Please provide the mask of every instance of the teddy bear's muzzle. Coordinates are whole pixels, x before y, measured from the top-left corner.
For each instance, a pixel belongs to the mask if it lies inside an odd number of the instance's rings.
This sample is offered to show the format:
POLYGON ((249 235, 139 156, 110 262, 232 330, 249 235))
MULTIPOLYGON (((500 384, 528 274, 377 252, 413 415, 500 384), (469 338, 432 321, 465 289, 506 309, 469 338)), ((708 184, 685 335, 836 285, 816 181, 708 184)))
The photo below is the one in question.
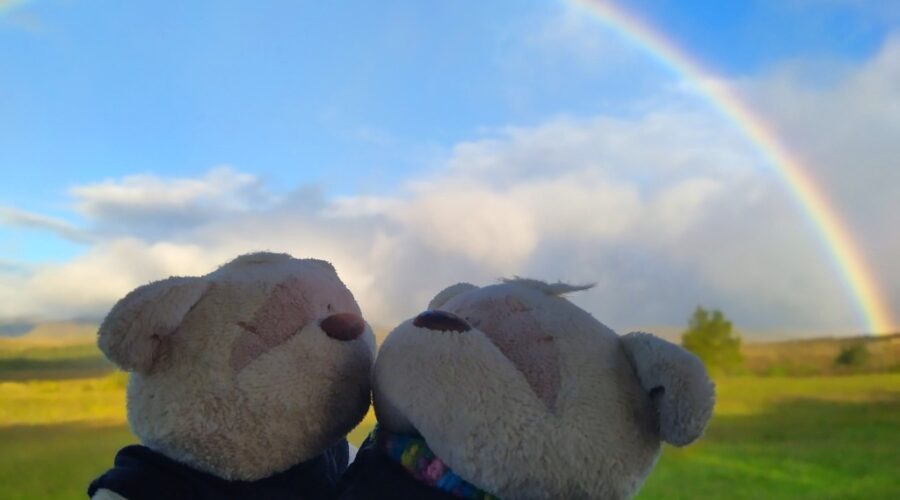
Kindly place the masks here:
POLYGON ((413 321, 413 325, 419 327, 437 331, 467 332, 471 329, 470 325, 463 319, 453 313, 437 310, 430 310, 419 314, 413 321))
POLYGON ((352 313, 339 313, 329 316, 320 322, 320 326, 325 333, 330 337, 338 340, 349 341, 359 338, 365 332, 365 321, 359 316, 352 313))

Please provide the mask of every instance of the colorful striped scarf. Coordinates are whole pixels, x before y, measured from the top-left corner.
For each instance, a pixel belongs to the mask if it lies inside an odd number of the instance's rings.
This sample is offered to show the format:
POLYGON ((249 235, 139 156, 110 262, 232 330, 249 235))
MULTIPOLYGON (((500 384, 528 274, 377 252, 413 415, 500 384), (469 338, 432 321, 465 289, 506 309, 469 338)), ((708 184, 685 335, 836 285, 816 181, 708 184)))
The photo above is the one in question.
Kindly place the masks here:
POLYGON ((372 438, 385 453, 393 460, 398 463, 411 475, 418 480, 432 487, 461 498, 481 500, 499 500, 499 498, 481 490, 463 479, 449 468, 428 446, 424 439, 418 436, 395 434, 380 430, 377 426, 372 432, 372 438))

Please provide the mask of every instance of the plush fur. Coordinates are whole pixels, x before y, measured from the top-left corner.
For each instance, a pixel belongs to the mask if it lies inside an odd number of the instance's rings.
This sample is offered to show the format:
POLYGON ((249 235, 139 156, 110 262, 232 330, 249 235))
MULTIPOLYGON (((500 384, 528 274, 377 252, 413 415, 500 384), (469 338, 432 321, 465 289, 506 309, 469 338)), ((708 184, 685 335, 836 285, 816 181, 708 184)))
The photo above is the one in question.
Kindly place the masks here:
POLYGON ((131 371, 127 392, 128 419, 134 433, 148 447, 179 462, 228 480, 255 481, 314 458, 340 439, 363 418, 369 405, 369 381, 374 355, 374 335, 361 319, 359 306, 329 263, 311 259, 298 260, 284 254, 259 253, 242 256, 203 277, 171 278, 137 288, 116 304, 100 328, 98 343, 105 354, 122 368, 131 371), (357 328, 349 337, 340 331, 322 331, 326 318, 331 318, 331 328, 357 328))
POLYGON ((430 306, 457 316, 460 323, 421 315, 398 326, 386 339, 376 361, 373 386, 375 411, 382 428, 392 433, 420 433, 434 453, 466 481, 501 498, 627 498, 636 492, 658 459, 661 439, 682 446, 700 436, 712 412, 715 391, 700 360, 680 347, 643 333, 620 336, 559 295, 586 288, 518 279, 482 288, 467 284, 455 285, 438 294, 430 306))

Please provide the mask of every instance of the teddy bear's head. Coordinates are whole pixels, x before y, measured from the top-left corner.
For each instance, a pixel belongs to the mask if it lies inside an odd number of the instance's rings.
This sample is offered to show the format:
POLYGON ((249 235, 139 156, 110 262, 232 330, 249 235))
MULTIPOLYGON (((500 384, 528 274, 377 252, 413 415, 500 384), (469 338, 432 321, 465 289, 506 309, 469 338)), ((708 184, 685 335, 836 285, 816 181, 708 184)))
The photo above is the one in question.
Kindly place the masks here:
POLYGON ((320 260, 296 259, 284 254, 258 253, 241 256, 208 275, 197 277, 173 277, 136 288, 114 306, 100 327, 98 345, 110 360, 131 373, 127 393, 128 418, 134 433, 149 447, 179 461, 227 479, 254 480, 279 472, 322 453, 326 448, 340 439, 362 419, 369 405, 370 376, 374 355, 374 336, 362 318, 359 307, 330 264, 320 260))
POLYGON ((714 405, 714 388, 700 360, 682 348, 645 333, 634 333, 621 337, 560 295, 585 288, 520 279, 480 288, 467 284, 454 285, 437 295, 427 311, 395 328, 381 347, 375 367, 373 389, 375 409, 381 427, 390 433, 419 434, 438 457, 465 481, 502 498, 624 498, 635 493, 656 462, 662 440, 678 446, 693 442, 704 430, 714 405))

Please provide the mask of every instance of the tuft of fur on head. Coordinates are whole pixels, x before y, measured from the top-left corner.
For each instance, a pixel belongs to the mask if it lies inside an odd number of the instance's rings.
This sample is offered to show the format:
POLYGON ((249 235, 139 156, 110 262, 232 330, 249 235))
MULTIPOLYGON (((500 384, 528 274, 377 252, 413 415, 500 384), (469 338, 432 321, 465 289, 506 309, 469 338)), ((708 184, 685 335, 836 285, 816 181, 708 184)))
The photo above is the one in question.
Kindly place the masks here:
POLYGON ((367 324, 363 335, 353 340, 339 340, 326 334, 320 326, 322 320, 338 313, 361 315, 355 299, 330 266, 314 259, 295 259, 286 254, 262 253, 243 255, 202 277, 165 279, 134 290, 110 311, 97 341, 112 360, 131 372, 127 393, 128 419, 134 433, 149 447, 185 464, 230 480, 256 480, 284 470, 318 455, 348 432, 364 417, 369 405, 370 389, 369 378, 374 359, 374 336, 367 324))
POLYGON ((501 498, 627 498, 636 492, 655 464, 660 450, 660 429, 665 429, 672 441, 683 443, 706 424, 709 400, 705 372, 673 346, 662 346, 642 336, 623 338, 560 295, 590 287, 517 278, 481 288, 466 284, 446 288, 435 300, 436 309, 451 313, 471 328, 428 328, 428 319, 406 321, 389 333, 378 354, 373 377, 373 401, 380 425, 391 433, 420 433, 434 452, 465 480, 501 498), (654 397, 661 385, 667 393, 662 413, 654 397))
POLYGON ((220 269, 227 266, 232 267, 257 264, 271 264, 281 262, 288 262, 294 259, 292 256, 286 253, 264 252, 255 252, 241 255, 230 261, 220 266, 220 269))
POLYGON ((596 284, 592 283, 581 285, 575 285, 562 282, 549 283, 539 280, 516 276, 509 278, 500 279, 502 283, 527 287, 542 291, 548 295, 559 296, 570 293, 587 290, 593 288, 596 284))

